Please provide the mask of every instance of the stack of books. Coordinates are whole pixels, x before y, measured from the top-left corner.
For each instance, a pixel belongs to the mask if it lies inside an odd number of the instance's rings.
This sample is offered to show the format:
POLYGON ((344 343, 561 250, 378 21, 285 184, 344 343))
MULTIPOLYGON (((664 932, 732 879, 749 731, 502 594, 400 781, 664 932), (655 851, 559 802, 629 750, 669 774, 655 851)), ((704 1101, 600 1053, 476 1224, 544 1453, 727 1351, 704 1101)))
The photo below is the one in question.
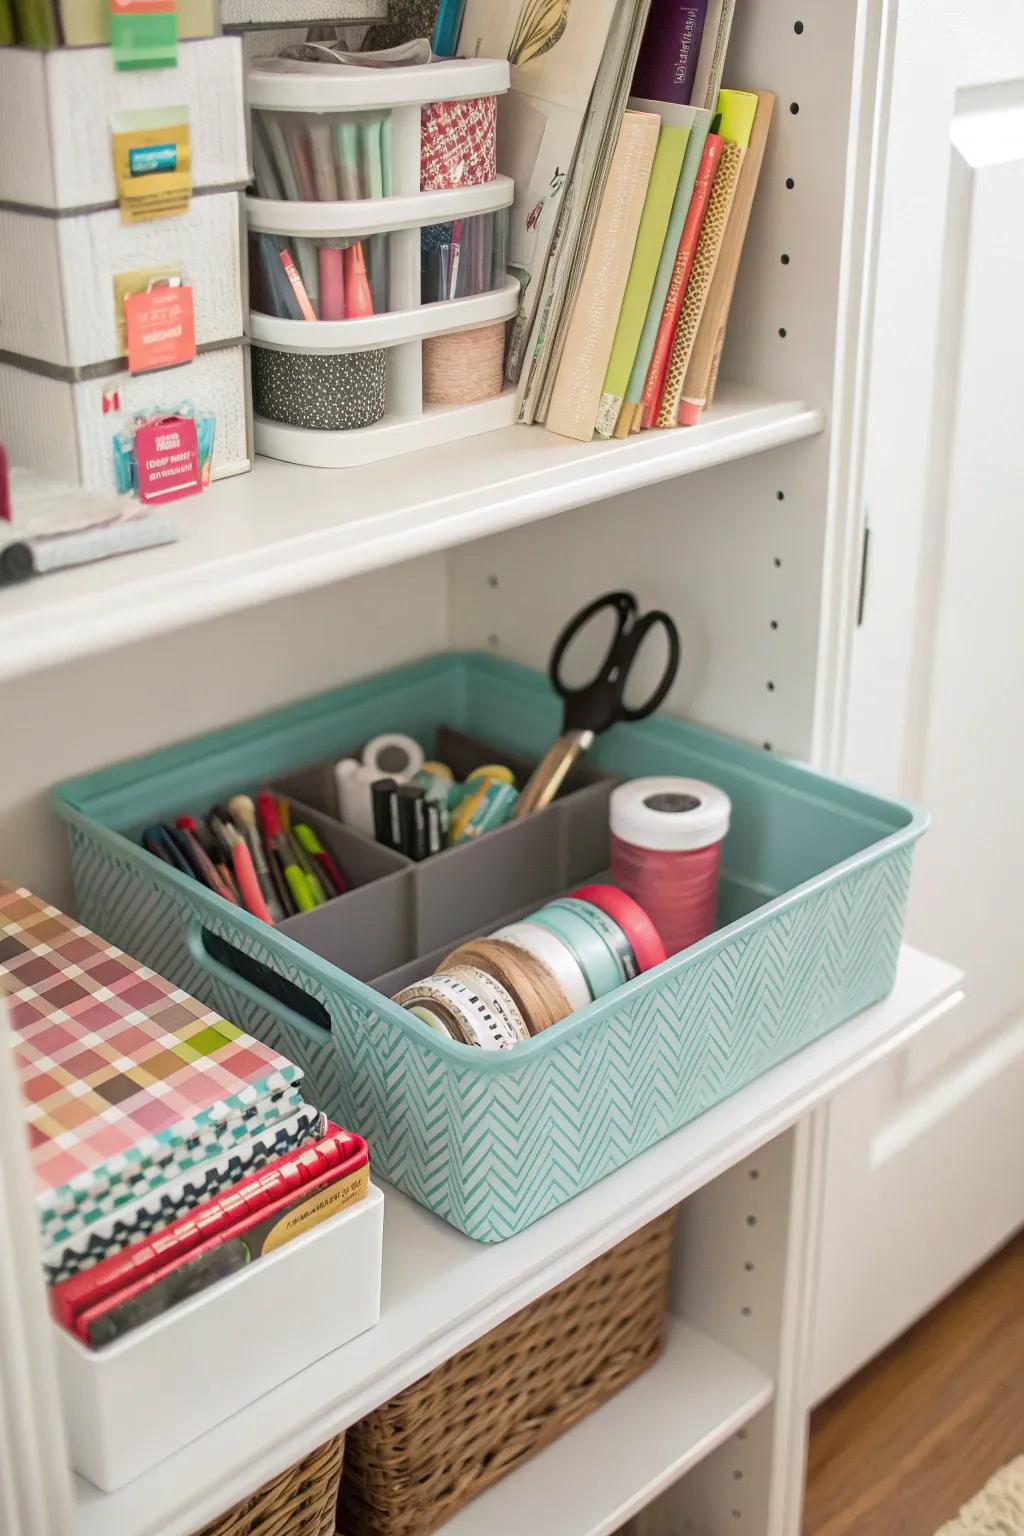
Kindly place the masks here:
POLYGON ((368 1153, 363 1140, 333 1125, 302 1097, 300 1068, 29 892, 0 883, 0 993, 8 994, 16 1065, 23 1097, 46 1277, 55 1318, 93 1349, 112 1342, 367 1195, 368 1153))
MULTIPOLYGON (((554 432, 577 439, 624 437, 648 428, 693 425, 713 400, 726 325, 774 104, 770 92, 721 89, 735 0, 596 0, 592 6, 524 5, 509 47, 513 88, 499 115, 499 165, 517 178, 511 242, 512 264, 523 286, 523 301, 509 341, 508 372, 518 382, 520 422, 543 422, 554 432), (536 24, 523 30, 526 11, 536 24)), ((482 39, 501 45, 492 0, 469 0, 460 50, 476 52, 482 39)))

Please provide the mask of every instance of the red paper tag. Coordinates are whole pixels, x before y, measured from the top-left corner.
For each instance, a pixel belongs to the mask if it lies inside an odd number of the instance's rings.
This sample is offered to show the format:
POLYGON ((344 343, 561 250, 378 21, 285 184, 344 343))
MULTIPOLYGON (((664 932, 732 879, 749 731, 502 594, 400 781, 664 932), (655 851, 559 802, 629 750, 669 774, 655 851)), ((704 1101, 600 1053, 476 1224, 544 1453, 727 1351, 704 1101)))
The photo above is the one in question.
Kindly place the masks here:
POLYGON ((194 295, 191 287, 158 286, 145 293, 127 295, 125 299, 125 316, 129 373, 134 373, 173 366, 193 359, 196 354, 194 315, 194 295))
POLYGON ((197 431, 194 420, 184 417, 171 416, 157 419, 138 428, 135 437, 139 500, 147 504, 161 502, 194 493, 200 489, 199 461, 197 431))

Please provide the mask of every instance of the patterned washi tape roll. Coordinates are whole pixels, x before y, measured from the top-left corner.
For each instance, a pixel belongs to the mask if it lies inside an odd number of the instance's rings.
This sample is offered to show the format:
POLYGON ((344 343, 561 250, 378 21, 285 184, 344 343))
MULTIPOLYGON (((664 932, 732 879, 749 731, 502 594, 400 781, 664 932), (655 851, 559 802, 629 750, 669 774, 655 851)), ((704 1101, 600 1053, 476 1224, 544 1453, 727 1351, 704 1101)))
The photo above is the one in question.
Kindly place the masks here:
POLYGON ((598 906, 585 900, 570 896, 550 904, 557 908, 571 910, 587 921, 609 946, 621 971, 623 981, 634 979, 639 974, 640 968, 628 936, 617 922, 598 906))
POLYGON ((623 983, 623 973, 615 953, 601 933, 579 912, 561 903, 551 903, 526 917, 524 921, 551 931, 567 945, 582 969, 592 996, 596 999, 606 995, 623 983))
POLYGON ((468 1042, 486 1049, 506 1049, 518 1043, 518 1035, 490 1009, 480 995, 460 981, 444 976, 435 976, 404 989, 393 1000, 401 1005, 422 1004, 430 1008, 435 1002, 445 1005, 455 1017, 468 1042))
POLYGON ((571 898, 587 902, 605 912, 625 933, 632 947, 640 971, 645 972, 667 959, 665 947, 650 916, 636 900, 618 887, 610 884, 594 884, 581 887, 571 893, 571 898))
POLYGON ((499 981, 513 997, 532 1034, 537 1034, 570 1015, 572 1007, 552 970, 523 948, 501 940, 481 938, 464 943, 443 962, 441 969, 446 970, 457 965, 472 965, 499 981))
POLYGON ((575 1011, 587 1006, 592 999, 586 977, 574 955, 564 942, 552 932, 540 926, 518 921, 499 930, 491 938, 505 941, 526 950, 553 972, 575 1011))
POLYGON ((461 1040, 461 1036, 454 1033, 452 1028, 442 1018, 436 1008, 429 1009, 421 1005, 415 1005, 407 1009, 429 1027, 433 1031, 451 1039, 461 1040))
POLYGON ((531 1033, 522 1012, 512 995, 499 980, 478 967, 470 965, 459 965, 445 968, 439 974, 461 981, 479 994, 490 1009, 500 1018, 521 1042, 531 1038, 531 1033))

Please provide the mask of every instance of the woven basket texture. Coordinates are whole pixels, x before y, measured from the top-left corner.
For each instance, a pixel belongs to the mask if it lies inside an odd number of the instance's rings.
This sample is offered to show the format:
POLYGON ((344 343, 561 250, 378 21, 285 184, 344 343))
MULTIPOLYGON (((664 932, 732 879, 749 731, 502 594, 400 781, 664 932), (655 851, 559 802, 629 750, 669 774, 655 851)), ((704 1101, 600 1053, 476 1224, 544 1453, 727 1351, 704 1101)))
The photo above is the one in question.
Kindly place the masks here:
POLYGON ((665 1338, 669 1261, 674 1212, 669 1212, 621 1243, 349 1429, 338 1526, 348 1536, 427 1536, 481 1491, 521 1465, 650 1366, 660 1353, 665 1338))
POLYGON ((342 1435, 329 1441, 204 1528, 196 1536, 333 1536, 338 1495, 346 1437, 342 1435))

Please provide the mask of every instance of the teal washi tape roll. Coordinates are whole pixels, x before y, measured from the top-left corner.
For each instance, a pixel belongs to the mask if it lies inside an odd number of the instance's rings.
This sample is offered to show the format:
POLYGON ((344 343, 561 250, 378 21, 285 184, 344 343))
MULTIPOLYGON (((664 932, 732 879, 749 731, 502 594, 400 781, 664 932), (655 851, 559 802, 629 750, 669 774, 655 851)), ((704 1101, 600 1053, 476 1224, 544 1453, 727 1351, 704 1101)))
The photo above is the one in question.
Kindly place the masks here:
POLYGON ((620 968, 623 981, 635 978, 639 973, 639 966, 629 937, 615 919, 595 904, 579 897, 567 897, 549 905, 575 912, 591 925, 609 946, 620 968))
POLYGON ((592 996, 596 999, 607 994, 623 983, 623 976, 619 963, 605 940, 585 918, 562 903, 551 903, 522 920, 528 923, 535 924, 553 933, 566 944, 582 969, 592 996))

